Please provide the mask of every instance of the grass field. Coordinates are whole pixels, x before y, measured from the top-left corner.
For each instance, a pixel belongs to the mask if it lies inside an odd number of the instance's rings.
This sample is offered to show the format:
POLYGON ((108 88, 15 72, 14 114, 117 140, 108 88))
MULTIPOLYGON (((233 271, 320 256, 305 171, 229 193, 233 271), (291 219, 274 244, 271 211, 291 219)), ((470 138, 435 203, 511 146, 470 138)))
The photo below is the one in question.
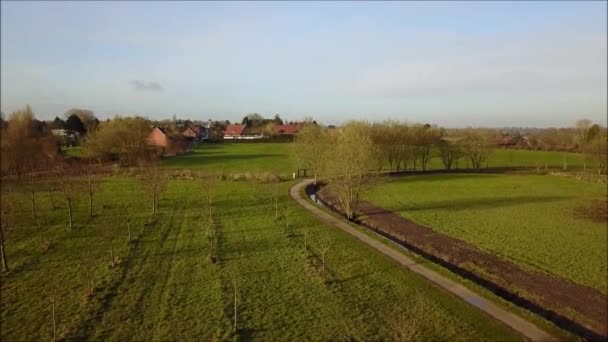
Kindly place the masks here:
MULTIPOLYGON (((286 143, 226 143, 222 144, 200 144, 192 152, 179 156, 163 159, 163 166, 174 169, 184 169, 201 170, 227 173, 249 173, 271 172, 289 178, 298 166, 291 153, 292 144, 286 143)), ((563 152, 516 150, 496 149, 484 166, 495 167, 527 167, 532 169, 537 167, 562 170, 565 164, 567 169, 581 169, 585 164, 590 169, 593 163, 589 162, 585 163, 585 158, 582 154, 563 152)), ((444 169, 439 157, 433 157, 430 163, 429 169, 444 169)), ((457 166, 464 168, 469 166, 466 159, 461 159, 457 166)))
POLYGON ((606 185, 553 176, 527 175, 505 175, 451 174, 404 177, 379 185, 365 195, 366 199, 408 218, 451 236, 458 238, 524 266, 562 276, 575 282, 596 288, 606 293, 608 289, 607 278, 608 233, 605 224, 577 216, 577 207, 589 205, 594 200, 605 200, 607 195, 606 185))
POLYGON ((438 290, 427 282, 401 268, 340 231, 317 223, 302 209, 287 199, 288 183, 281 183, 279 203, 291 222, 291 233, 287 234, 273 220, 273 209, 269 196, 276 186, 239 182, 219 182, 214 188, 214 213, 219 225, 218 263, 212 265, 207 257, 204 233, 199 215, 202 201, 201 186, 197 181, 172 180, 160 204, 160 213, 147 225, 149 218, 138 184, 131 178, 110 177, 105 180, 96 202, 96 216, 90 223, 86 216, 86 200, 82 195, 76 200, 75 230, 68 231, 65 208, 51 209, 47 194, 40 194, 38 209, 45 222, 44 236, 53 244, 47 252, 40 249, 38 234, 31 224, 27 199, 19 193, 8 194, 19 203, 19 225, 10 231, 7 246, 11 271, 2 278, 1 314, 2 318, 1 340, 50 340, 52 330, 49 288, 57 287, 56 314, 59 337, 120 340, 222 340, 238 338, 246 340, 293 340, 390 339, 396 312, 407 312, 416 298, 421 298, 426 308, 417 314, 423 323, 420 330, 422 340, 513 340, 519 337, 472 307, 438 290), (90 252, 95 290, 93 299, 86 296, 85 268, 81 262, 81 253, 90 252), (134 205, 133 234, 136 241, 128 243, 125 221, 120 212, 127 201, 134 205), (332 242, 327 255, 328 278, 323 277, 318 260, 320 243, 325 236, 332 242), (111 269, 109 243, 101 237, 111 228, 120 229, 114 245, 119 264, 111 269), (238 336, 232 333, 233 306, 233 273, 236 273, 238 306, 238 336), (309 252, 304 249, 304 234, 307 230, 309 252))
POLYGON ((249 172, 253 173, 268 172, 291 177, 291 173, 295 171, 296 166, 291 154, 291 144, 285 143, 225 143, 221 144, 201 144, 195 148, 192 152, 179 156, 167 158, 163 160, 163 165, 169 168, 182 169, 190 169, 210 171, 224 173, 240 173, 249 172))

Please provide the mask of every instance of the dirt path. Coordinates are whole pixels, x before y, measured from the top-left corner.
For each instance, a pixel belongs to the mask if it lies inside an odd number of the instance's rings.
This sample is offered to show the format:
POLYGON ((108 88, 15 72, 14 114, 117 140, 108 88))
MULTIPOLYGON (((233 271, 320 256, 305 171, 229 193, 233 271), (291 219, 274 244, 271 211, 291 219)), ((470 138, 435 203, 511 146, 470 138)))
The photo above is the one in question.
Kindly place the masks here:
POLYGON ((290 190, 290 196, 298 203, 325 223, 335 226, 365 243, 412 271, 417 273, 428 279, 440 287, 450 292, 483 311, 520 333, 527 338, 534 341, 548 341, 555 340, 555 338, 535 325, 519 316, 505 310, 480 296, 463 286, 431 270, 409 258, 402 253, 359 231, 343 221, 325 212, 306 200, 302 194, 302 190, 313 181, 311 180, 305 180, 293 186, 290 190))
MULTIPOLYGON (((540 315, 560 326, 589 340, 605 340, 607 335, 608 313, 607 298, 598 290, 543 273, 526 270, 515 264, 500 258, 493 254, 482 251, 460 240, 437 232, 428 227, 417 224, 399 215, 362 200, 357 208, 357 212, 364 215, 360 223, 404 245, 418 253, 487 288, 502 297, 516 304, 540 315)), ((339 209, 336 199, 326 188, 320 191, 320 198, 333 209, 339 209)))

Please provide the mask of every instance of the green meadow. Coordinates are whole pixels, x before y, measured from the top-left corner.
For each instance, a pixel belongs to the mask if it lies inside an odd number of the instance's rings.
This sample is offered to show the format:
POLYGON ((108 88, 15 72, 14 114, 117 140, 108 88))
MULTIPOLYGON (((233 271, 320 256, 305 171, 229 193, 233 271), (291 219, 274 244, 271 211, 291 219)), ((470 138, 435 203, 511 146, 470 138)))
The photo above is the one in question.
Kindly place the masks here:
MULTIPOLYGON (((356 340, 390 339, 405 320, 419 322, 418 337, 424 340, 516 340, 520 337, 471 306, 443 292, 416 275, 410 273, 339 230, 319 223, 304 210, 288 199, 287 191, 292 182, 278 184, 279 211, 284 219, 276 223, 272 197, 278 185, 227 181, 214 183, 212 210, 217 229, 217 263, 210 262, 202 217, 203 185, 197 180, 172 180, 160 202, 158 214, 150 217, 147 203, 136 180, 126 177, 106 177, 95 199, 95 218, 88 220, 86 195, 79 193, 75 203, 75 228, 69 231, 65 207, 61 202, 52 210, 48 193, 38 193, 37 207, 44 223, 43 236, 51 245, 41 249, 39 233, 31 221, 28 199, 14 186, 8 194, 18 205, 18 225, 10 229, 7 249, 10 272, 2 275, 3 289, 1 299, 2 341, 51 340, 52 328, 51 298, 55 298, 55 314, 59 338, 105 340, 356 340), (132 242, 128 241, 124 206, 132 207, 132 242), (94 289, 92 298, 87 295, 86 269, 90 270, 94 289), (112 236, 117 265, 110 267, 110 245, 108 236, 112 236), (235 283, 237 330, 233 328, 235 283), (326 269, 322 270, 321 255, 326 247, 326 269)), ((54 192, 55 201, 60 201, 60 193, 54 192)))
POLYGON ((578 283, 596 288, 604 293, 608 292, 607 273, 608 234, 605 222, 595 220, 581 213, 581 209, 603 203, 604 209, 607 192, 605 184, 582 181, 567 177, 540 175, 449 174, 439 175, 409 176, 390 180, 372 189, 364 198, 383 207, 438 231, 463 240, 485 250, 524 266, 563 277, 578 283))
POLYGON ((286 177, 291 177, 291 173, 295 171, 296 166, 291 151, 292 144, 286 143, 231 143, 209 144, 203 143, 194 148, 193 151, 178 156, 165 158, 163 161, 163 165, 168 168, 175 169, 188 169, 230 174, 233 173, 243 173, 247 172, 254 173, 269 172, 286 177))

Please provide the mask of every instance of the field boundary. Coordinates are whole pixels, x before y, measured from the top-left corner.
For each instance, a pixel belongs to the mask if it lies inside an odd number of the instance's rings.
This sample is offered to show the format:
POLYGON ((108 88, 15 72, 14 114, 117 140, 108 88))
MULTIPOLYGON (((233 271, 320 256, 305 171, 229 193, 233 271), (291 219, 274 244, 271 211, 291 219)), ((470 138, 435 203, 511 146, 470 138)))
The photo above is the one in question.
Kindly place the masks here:
POLYGON ((302 190, 313 182, 313 180, 307 179, 293 185, 289 190, 290 197, 307 210, 323 222, 329 224, 338 228, 361 241, 388 257, 392 259, 402 266, 420 275, 434 283, 435 285, 444 289, 468 303, 488 314, 497 320, 508 326, 532 341, 552 341, 557 339, 549 333, 523 318, 498 306, 460 284, 422 265, 396 250, 355 229, 348 224, 334 217, 315 206, 302 197, 302 190))

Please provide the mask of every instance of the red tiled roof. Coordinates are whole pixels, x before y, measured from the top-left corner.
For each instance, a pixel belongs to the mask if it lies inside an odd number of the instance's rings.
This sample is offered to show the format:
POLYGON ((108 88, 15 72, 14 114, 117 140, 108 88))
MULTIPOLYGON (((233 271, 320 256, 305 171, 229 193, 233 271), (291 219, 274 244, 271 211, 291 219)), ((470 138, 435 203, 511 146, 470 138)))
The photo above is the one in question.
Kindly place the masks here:
POLYGON ((225 130, 224 133, 225 136, 238 136, 242 135, 246 127, 245 125, 228 125, 225 130))
POLYGON ((286 125, 282 125, 276 126, 275 130, 277 133, 288 134, 294 134, 298 133, 300 127, 296 124, 290 124, 286 125))

